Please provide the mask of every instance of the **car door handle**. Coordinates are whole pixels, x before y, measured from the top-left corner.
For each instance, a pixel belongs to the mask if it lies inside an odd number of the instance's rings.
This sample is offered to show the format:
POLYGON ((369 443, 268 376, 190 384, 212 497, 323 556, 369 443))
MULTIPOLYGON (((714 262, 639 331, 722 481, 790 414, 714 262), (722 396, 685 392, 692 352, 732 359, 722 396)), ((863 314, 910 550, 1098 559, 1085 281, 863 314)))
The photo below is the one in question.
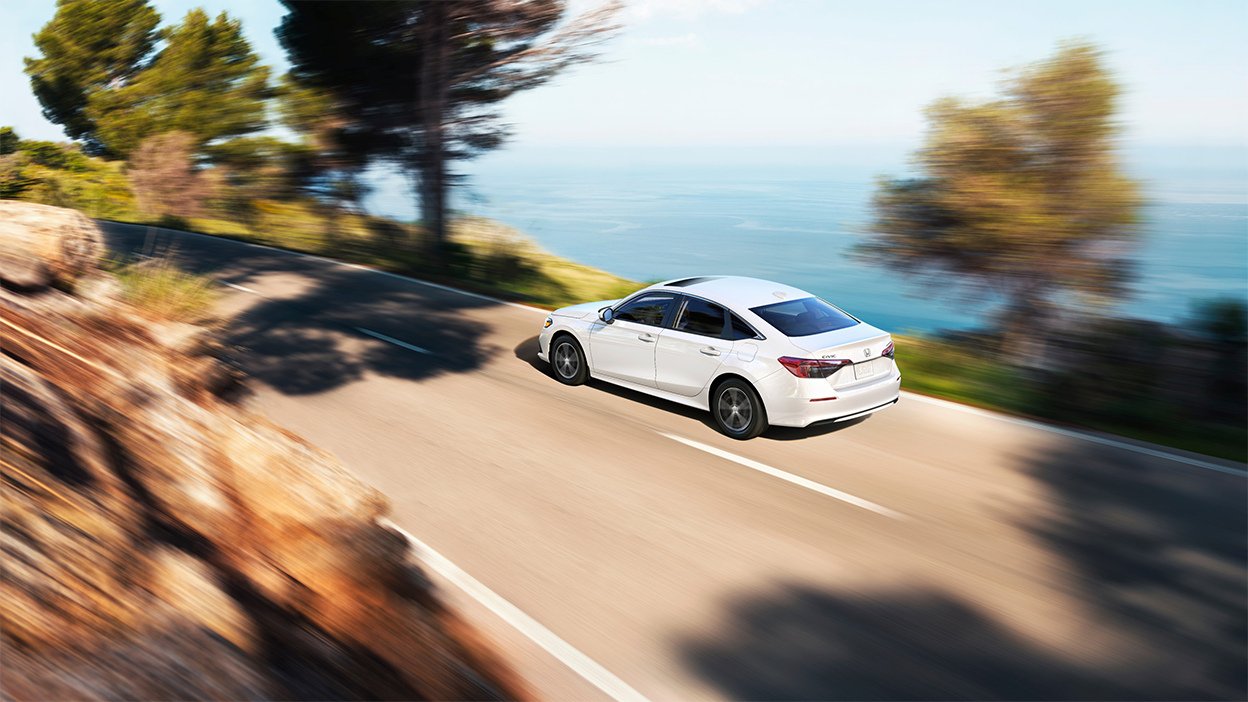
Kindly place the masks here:
POLYGON ((722 354, 719 350, 712 347, 705 347, 700 349, 700 352, 706 355, 711 356, 719 356, 722 354))
POLYGON ((640 335, 639 334, 638 339, 647 342, 654 342, 656 337, 648 333, 644 333, 640 335))

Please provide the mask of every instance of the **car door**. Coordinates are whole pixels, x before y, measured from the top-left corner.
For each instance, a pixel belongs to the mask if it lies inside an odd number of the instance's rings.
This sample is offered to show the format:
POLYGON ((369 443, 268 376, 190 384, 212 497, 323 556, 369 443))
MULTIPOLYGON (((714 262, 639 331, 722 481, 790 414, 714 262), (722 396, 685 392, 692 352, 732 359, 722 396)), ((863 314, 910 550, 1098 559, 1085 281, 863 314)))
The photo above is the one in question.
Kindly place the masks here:
POLYGON ((655 387, 655 345, 659 338, 666 317, 675 303, 676 295, 672 293, 657 292, 640 295, 624 303, 615 310, 615 317, 611 324, 597 323, 590 329, 590 346, 591 362, 594 374, 619 379, 649 387, 655 387))
POLYGON ((656 385, 660 389, 686 396, 694 396, 705 387, 719 367, 732 351, 733 343, 724 332, 727 315, 725 308, 712 302, 692 296, 683 296, 672 324, 660 334, 655 351, 656 385))

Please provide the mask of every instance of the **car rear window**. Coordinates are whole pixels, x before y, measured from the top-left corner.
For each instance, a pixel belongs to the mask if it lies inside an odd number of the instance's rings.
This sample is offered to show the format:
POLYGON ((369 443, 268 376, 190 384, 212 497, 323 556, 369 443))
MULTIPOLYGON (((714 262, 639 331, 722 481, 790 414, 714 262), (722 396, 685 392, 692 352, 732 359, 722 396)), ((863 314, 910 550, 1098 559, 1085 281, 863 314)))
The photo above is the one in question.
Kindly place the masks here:
POLYGON ((855 326, 859 322, 845 313, 821 300, 811 297, 752 308, 751 310, 786 336, 793 337, 808 336, 855 326))

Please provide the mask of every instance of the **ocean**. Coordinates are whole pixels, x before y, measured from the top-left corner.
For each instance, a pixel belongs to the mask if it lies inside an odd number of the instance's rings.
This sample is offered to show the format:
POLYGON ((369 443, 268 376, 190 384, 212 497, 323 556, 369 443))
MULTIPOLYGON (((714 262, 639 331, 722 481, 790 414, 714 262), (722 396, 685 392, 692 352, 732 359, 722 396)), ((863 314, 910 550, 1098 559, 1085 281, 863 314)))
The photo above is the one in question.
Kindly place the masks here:
MULTIPOLYGON (((810 168, 720 165, 699 167, 674 165, 622 168, 564 165, 483 169, 456 193, 456 210, 494 218, 518 229, 554 254, 642 282, 694 275, 746 275, 779 281, 810 291, 878 327, 894 332, 968 328, 983 322, 992 307, 966 298, 955 286, 923 287, 893 271, 860 263, 846 254, 862 236, 873 186, 872 173, 862 168, 810 168)), ((1131 296, 1118 305, 1118 314, 1168 321, 1183 320, 1198 301, 1228 297, 1248 301, 1248 180, 1235 173, 1174 170, 1142 174, 1148 202, 1142 236, 1133 253, 1138 265, 1131 296)), ((375 193, 369 208, 396 211, 406 206, 407 198, 392 185, 375 193)))

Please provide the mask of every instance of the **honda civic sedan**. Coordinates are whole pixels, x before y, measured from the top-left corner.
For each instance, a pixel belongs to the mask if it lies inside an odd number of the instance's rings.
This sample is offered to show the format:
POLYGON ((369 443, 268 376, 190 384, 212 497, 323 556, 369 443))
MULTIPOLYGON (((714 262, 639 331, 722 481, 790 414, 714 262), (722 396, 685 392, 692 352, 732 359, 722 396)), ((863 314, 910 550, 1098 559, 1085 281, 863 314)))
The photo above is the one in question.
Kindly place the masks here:
POLYGON ((539 358, 551 364, 554 377, 566 385, 580 385, 591 377, 710 412, 721 432, 734 439, 749 439, 762 433, 770 425, 804 427, 817 423, 844 421, 873 413, 898 402, 901 375, 894 361, 894 345, 891 336, 813 295, 793 287, 754 278, 726 276, 705 276, 673 280, 653 285, 623 299, 580 304, 555 310, 545 321, 539 340, 539 358))

